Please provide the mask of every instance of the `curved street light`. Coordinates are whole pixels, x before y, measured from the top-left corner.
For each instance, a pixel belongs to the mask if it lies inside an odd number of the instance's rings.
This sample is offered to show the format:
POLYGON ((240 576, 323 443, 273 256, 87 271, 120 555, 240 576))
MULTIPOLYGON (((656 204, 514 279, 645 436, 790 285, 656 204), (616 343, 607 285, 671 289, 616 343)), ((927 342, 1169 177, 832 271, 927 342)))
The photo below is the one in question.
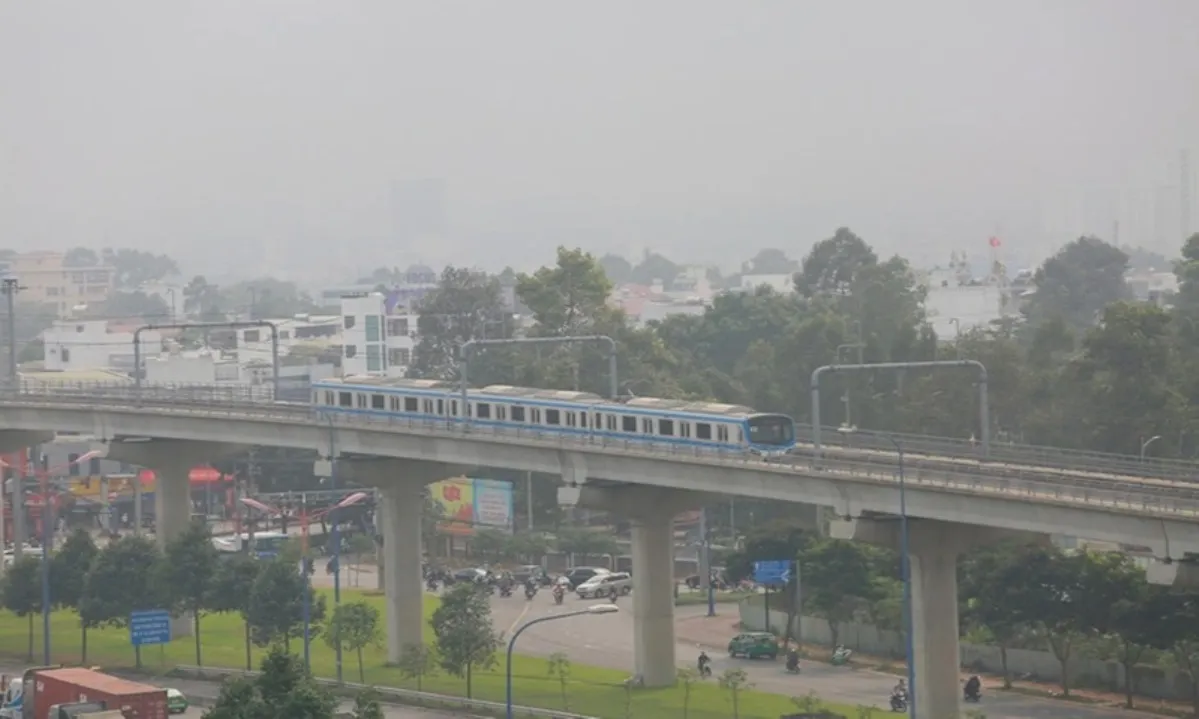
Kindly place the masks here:
POLYGON ((531 620, 516 630, 508 644, 507 651, 506 684, 506 713, 507 719, 513 719, 513 697, 512 664, 513 651, 517 638, 527 629, 537 624, 579 616, 593 614, 608 614, 618 612, 618 606, 614 604, 598 604, 587 607, 586 609, 550 615, 531 620))

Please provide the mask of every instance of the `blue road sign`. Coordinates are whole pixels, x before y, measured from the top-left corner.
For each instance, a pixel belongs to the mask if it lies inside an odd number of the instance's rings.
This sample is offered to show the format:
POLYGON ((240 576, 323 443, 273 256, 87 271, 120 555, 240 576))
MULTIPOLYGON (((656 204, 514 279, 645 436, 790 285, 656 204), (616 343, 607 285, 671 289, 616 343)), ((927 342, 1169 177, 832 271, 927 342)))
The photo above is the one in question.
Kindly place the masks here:
POLYGON ((138 646, 160 644, 165 644, 171 642, 171 619, 168 610, 145 610, 132 612, 130 616, 130 636, 132 646, 138 646))
POLYGON ((755 561, 753 569, 753 578, 756 583, 764 585, 785 585, 789 580, 791 572, 791 561, 786 560, 755 561))

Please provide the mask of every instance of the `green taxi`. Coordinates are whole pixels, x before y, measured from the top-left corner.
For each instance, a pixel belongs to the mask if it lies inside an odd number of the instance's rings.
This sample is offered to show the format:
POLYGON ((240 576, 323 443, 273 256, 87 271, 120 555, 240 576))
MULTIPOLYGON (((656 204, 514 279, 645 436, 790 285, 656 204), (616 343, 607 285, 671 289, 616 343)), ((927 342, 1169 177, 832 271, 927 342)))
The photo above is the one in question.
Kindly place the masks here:
POLYGON ((776 638, 772 633, 764 632, 747 632, 736 635, 730 642, 728 646, 728 653, 730 657, 742 656, 751 659, 763 658, 776 659, 779 653, 779 646, 776 638))
POLYGON ((189 707, 189 703, 187 697, 181 691, 171 688, 166 689, 167 699, 167 709, 169 714, 181 714, 186 712, 189 707))

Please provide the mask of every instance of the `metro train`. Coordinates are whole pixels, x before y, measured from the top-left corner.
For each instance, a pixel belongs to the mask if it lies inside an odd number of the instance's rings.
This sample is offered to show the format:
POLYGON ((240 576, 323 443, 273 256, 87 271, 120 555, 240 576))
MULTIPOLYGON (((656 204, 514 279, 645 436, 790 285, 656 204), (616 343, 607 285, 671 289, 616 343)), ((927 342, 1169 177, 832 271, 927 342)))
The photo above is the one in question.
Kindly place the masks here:
POLYGON ((786 453, 797 444, 792 418, 783 414, 763 413, 744 406, 646 397, 635 397, 616 402, 592 393, 496 385, 467 390, 467 407, 463 408, 459 386, 451 381, 365 377, 348 377, 312 382, 312 406, 317 415, 349 415, 387 417, 456 423, 489 428, 512 428, 552 436, 600 437, 650 445, 672 445, 700 451, 741 452, 772 456, 786 453))

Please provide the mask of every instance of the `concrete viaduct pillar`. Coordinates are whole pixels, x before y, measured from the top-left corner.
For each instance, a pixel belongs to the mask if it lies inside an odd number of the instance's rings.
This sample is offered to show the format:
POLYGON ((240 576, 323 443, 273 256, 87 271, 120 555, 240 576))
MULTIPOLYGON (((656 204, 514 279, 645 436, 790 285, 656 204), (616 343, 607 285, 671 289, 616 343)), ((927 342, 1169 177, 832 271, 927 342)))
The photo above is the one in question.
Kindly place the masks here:
MULTIPOLYGON (((28 538, 26 528, 24 508, 25 504, 24 489, 19 481, 13 481, 10 494, 5 482, 0 477, 0 497, 4 498, 0 503, 0 542, 6 534, 3 524, 3 512, 4 502, 11 502, 13 509, 12 513, 13 521, 12 534, 14 538, 13 546, 16 552, 28 538)), ((52 441, 55 435, 51 432, 45 432, 21 430, 0 430, 0 454, 14 453, 41 444, 52 441)), ((13 479, 17 480, 26 469, 22 467, 13 469, 13 479)), ((0 574, 4 572, 4 567, 0 565, 0 574)))
MULTIPOLYGON (((111 442, 108 447, 107 458, 152 470, 155 475, 155 538, 160 549, 165 549, 167 543, 186 529, 191 520, 191 503, 189 477, 191 469, 237 452, 241 447, 237 445, 195 441, 169 440, 151 440, 143 442, 111 442)), ((194 624, 188 615, 172 619, 172 636, 187 636, 192 633, 194 624)))
MULTIPOLYGON (((955 717, 960 715, 960 657, 957 578, 957 557, 976 546, 1030 535, 1012 531, 924 519, 909 519, 909 557, 910 561, 915 685, 913 691, 918 717, 955 717)), ((863 541, 897 550, 901 547, 899 518, 836 520, 830 527, 830 537, 863 541)))
POLYGON ((632 575, 635 581, 632 596, 634 628, 634 672, 646 687, 664 687, 674 685, 677 673, 674 615, 674 519, 680 512, 701 503, 697 494, 644 486, 626 486, 607 488, 584 486, 580 496, 581 505, 614 513, 629 519, 632 531, 632 575))
POLYGON ((338 461, 338 474, 358 483, 376 488, 380 494, 377 509, 383 542, 382 551, 383 561, 379 568, 384 580, 386 629, 388 662, 397 663, 406 645, 423 643, 423 607, 424 585, 421 574, 422 554, 422 536, 421 525, 424 488, 430 483, 459 474, 464 468, 445 464, 412 460, 365 459, 338 461))

